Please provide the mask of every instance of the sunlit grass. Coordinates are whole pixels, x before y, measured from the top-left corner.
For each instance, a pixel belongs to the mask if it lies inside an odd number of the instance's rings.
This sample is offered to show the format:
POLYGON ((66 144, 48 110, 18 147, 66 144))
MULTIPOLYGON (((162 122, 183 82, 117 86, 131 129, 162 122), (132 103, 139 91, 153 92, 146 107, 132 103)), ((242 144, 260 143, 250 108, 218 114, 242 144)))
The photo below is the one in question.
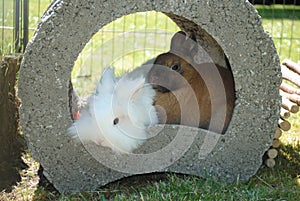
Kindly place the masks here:
MULTIPOLYGON (((288 118, 288 120, 291 124, 291 129, 288 131, 283 133, 283 135, 280 139, 283 144, 286 145, 296 146, 300 146, 300 112, 296 113, 298 114, 291 114, 290 118, 288 118)), ((300 151, 299 154, 300 156, 300 151)))
MULTIPOLYGON (((95 86, 100 77, 101 73, 105 67, 111 66, 115 67, 117 76, 133 69, 159 54, 168 51, 170 39, 175 32, 179 30, 176 24, 169 19, 162 13, 157 13, 153 12, 144 12, 133 15, 124 16, 105 26, 97 33, 93 37, 81 52, 74 66, 72 76, 72 80, 80 95, 84 96, 93 92, 95 86)), ((295 61, 300 60, 300 32, 296 30, 300 30, 300 11, 299 6, 289 6, 273 5, 271 6, 257 6, 260 15, 262 15, 264 29, 272 35, 278 53, 281 60, 288 58, 295 61)))
POLYGON ((10 54, 14 52, 14 30, 13 32, 14 19, 13 6, 14 8, 13 1, 9 0, 4 0, 4 3, 1 2, 0 5, 0 11, 1 9, 0 18, 0 25, 1 27, 5 27, 4 29, 0 29, 1 42, 0 47, 0 54, 10 54), (1 12, 5 11, 4 12, 4 13, 1 12))
MULTIPOLYGON (((0 27, 1 25, 0 34, 1 40, 0 51, 0 55, 14 54, 16 52, 20 52, 17 50, 15 48, 16 39, 14 37, 15 32, 14 28, 16 19, 15 18, 15 14, 14 10, 15 6, 15 1, 11 0, 2 0, 0 3, 0 27)), ((51 2, 53 0, 30 0, 29 3, 29 34, 30 39, 33 35, 35 29, 36 29, 42 15, 51 2)), ((22 43, 23 33, 20 28, 20 39, 19 43, 22 43)), ((20 27, 23 27, 23 22, 20 16, 20 27)), ((20 8, 20 15, 21 17, 24 11, 20 8)), ((22 2, 20 1, 20 2, 22 6, 22 2)))
POLYGON ((262 16, 263 22, 263 26, 266 31, 270 33, 274 41, 276 48, 281 60, 288 58, 292 60, 296 61, 300 60, 300 31, 299 33, 300 27, 300 6, 288 5, 275 5, 267 6, 259 5, 254 7, 258 8, 258 13, 262 16))
POLYGON ((269 31, 269 32, 273 38, 277 51, 280 56, 280 59, 283 60, 284 58, 288 58, 292 60, 296 61, 300 60, 300 32, 296 30, 300 30, 300 19, 296 21, 285 19, 272 25, 272 20, 266 19, 262 21, 264 26, 265 30, 269 31))
POLYGON ((176 24, 162 13, 160 13, 153 11, 143 12, 127 15, 117 19, 111 23, 101 28, 90 40, 80 54, 74 66, 72 74, 72 81, 74 85, 78 90, 78 93, 83 96, 89 94, 93 91, 96 84, 99 79, 104 68, 111 66, 115 67, 116 75, 119 76, 126 72, 130 71, 161 53, 168 51, 170 44, 170 40, 174 33, 179 30, 176 24))

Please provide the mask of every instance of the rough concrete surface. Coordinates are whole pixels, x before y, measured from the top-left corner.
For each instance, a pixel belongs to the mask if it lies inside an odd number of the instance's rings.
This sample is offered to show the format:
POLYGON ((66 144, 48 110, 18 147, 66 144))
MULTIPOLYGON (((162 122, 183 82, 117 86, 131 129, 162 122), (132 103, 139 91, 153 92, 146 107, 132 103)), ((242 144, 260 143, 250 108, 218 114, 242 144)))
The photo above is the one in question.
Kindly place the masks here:
POLYGON ((263 31, 260 18, 255 10, 247 1, 242 0, 228 1, 210 0, 192 1, 170 0, 148 0, 144 1, 134 0, 123 1, 105 0, 56 0, 51 5, 43 17, 42 21, 27 48, 23 60, 19 80, 19 95, 22 101, 21 112, 21 120, 23 132, 28 139, 28 145, 33 156, 44 168, 44 174, 60 192, 76 192, 86 190, 91 190, 115 180, 134 174, 140 174, 148 172, 162 172, 167 170, 180 173, 195 174, 203 177, 209 173, 214 177, 222 178, 232 182, 238 180, 246 180, 253 176, 261 165, 263 154, 270 146, 277 123, 280 104, 278 88, 281 80, 279 61, 274 45, 269 35, 263 31), (230 126, 225 135, 214 134, 201 129, 171 125, 165 126, 159 125, 148 129, 152 135, 158 131, 158 135, 152 138, 133 155, 122 156, 113 154, 109 149, 97 146, 76 144, 66 135, 66 131, 72 122, 69 114, 68 101, 68 84, 73 65, 78 55, 94 33, 106 24, 126 14, 152 10, 167 13, 185 31, 204 29, 220 46, 227 56, 231 65, 236 85, 236 105, 230 126))

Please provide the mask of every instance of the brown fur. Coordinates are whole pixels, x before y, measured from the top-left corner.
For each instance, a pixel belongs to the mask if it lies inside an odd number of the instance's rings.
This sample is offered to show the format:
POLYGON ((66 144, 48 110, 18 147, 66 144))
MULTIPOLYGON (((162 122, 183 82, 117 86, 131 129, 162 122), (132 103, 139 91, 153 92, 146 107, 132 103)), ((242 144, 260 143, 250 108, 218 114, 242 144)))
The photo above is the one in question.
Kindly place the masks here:
POLYGON ((185 38, 185 34, 179 32, 174 35, 171 44, 171 49, 169 52, 159 55, 156 59, 153 66, 148 75, 148 79, 153 85, 157 93, 155 100, 155 104, 158 109, 160 123, 176 124, 180 124, 199 127, 221 133, 225 132, 230 122, 235 102, 233 77, 230 70, 221 66, 211 63, 206 63, 196 64, 193 60, 197 46, 194 40, 185 38), (177 71, 171 69, 175 65, 179 66, 181 70, 177 71))

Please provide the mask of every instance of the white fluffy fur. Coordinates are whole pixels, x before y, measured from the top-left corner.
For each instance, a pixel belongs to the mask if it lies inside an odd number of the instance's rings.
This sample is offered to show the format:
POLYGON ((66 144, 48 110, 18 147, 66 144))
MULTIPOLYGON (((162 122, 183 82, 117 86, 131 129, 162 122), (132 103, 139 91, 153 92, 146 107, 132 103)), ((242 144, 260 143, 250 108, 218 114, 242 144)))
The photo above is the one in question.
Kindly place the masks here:
POLYGON ((155 92, 149 84, 145 83, 145 79, 143 75, 139 75, 138 77, 132 78, 127 74, 119 78, 115 78, 113 68, 107 68, 103 73, 101 79, 98 84, 96 89, 96 93, 91 95, 88 100, 86 107, 82 110, 80 118, 68 129, 68 133, 73 136, 78 137, 82 141, 88 142, 92 141, 99 145, 109 147, 118 152, 131 152, 140 146, 146 141, 147 137, 146 127, 158 123, 157 115, 153 103, 155 92), (115 118, 119 119, 118 124, 114 125, 113 123, 115 118))

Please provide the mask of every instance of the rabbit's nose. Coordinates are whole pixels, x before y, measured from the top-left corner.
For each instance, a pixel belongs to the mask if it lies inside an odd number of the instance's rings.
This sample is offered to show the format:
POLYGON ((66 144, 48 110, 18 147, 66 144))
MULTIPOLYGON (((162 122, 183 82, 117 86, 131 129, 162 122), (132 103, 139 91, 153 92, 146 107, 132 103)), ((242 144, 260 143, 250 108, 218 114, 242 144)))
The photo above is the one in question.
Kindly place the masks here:
POLYGON ((147 79, 147 82, 153 85, 156 85, 158 83, 159 79, 159 77, 155 75, 151 74, 153 75, 149 75, 147 79))
POLYGON ((171 91, 167 88, 160 85, 154 84, 153 85, 153 89, 154 89, 160 92, 165 93, 169 92, 171 91))

